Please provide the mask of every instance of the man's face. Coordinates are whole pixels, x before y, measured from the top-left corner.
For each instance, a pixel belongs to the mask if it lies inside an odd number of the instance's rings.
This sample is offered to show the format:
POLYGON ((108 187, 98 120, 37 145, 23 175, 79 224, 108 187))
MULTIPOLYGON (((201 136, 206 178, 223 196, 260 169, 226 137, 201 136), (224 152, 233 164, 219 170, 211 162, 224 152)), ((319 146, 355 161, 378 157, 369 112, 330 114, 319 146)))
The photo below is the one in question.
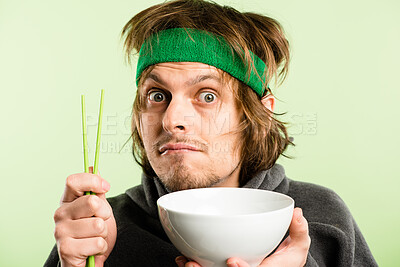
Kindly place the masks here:
POLYGON ((239 163, 239 133, 234 133, 239 123, 239 112, 236 107, 231 83, 223 83, 220 71, 214 67, 200 63, 180 62, 182 63, 163 63, 157 64, 147 77, 142 86, 140 93, 146 96, 145 107, 140 115, 141 133, 148 159, 155 172, 167 188, 173 191, 194 188, 217 186, 238 186, 240 168, 239 163))

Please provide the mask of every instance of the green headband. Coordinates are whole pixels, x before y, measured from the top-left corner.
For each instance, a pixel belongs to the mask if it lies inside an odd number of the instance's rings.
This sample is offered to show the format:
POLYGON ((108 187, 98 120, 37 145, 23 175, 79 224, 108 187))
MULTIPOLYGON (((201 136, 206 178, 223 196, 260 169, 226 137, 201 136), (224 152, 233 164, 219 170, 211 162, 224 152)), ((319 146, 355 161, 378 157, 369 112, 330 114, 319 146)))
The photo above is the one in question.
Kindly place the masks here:
POLYGON ((257 73, 252 70, 249 78, 247 74, 247 69, 240 56, 236 53, 232 54, 232 49, 223 37, 214 35, 206 31, 187 28, 174 28, 161 31, 156 34, 149 37, 142 46, 139 53, 139 58, 137 66, 136 83, 138 84, 139 78, 141 74, 147 67, 158 63, 169 62, 199 62, 213 66, 226 72, 249 86, 261 97, 265 90, 265 79, 264 72, 267 66, 260 58, 250 51, 251 56, 257 73))

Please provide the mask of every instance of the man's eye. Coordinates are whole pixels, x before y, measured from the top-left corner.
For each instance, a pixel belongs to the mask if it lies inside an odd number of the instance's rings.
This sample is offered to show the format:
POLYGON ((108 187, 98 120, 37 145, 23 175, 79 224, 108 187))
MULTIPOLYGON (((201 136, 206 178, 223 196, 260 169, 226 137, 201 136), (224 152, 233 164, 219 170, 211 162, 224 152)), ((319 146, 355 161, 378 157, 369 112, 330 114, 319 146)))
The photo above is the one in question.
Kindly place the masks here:
POLYGON ((199 97, 201 102, 210 103, 214 101, 216 97, 215 94, 208 92, 204 92, 202 93, 201 93, 199 97))
POLYGON ((161 102, 165 100, 166 98, 165 94, 161 92, 157 91, 156 91, 149 93, 149 99, 152 101, 157 102, 161 102))

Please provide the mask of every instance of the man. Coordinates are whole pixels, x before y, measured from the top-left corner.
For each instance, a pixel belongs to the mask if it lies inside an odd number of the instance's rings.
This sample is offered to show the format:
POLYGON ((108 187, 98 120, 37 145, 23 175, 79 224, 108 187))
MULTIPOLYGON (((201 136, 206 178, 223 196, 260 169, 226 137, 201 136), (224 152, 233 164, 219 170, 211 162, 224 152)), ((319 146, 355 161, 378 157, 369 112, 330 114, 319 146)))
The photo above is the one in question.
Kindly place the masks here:
MULTIPOLYGON (((283 168, 275 162, 291 142, 286 131, 284 124, 274 117, 275 100, 268 85, 283 79, 287 72, 289 57, 288 43, 278 22, 270 18, 252 13, 240 13, 232 8, 201 0, 178 0, 150 7, 133 17, 123 29, 126 52, 129 60, 133 51, 140 51, 137 69, 137 81, 138 89, 133 108, 132 136, 133 140, 133 155, 143 169, 142 185, 127 190, 124 194, 106 200, 105 194, 111 186, 99 175, 77 173, 68 177, 60 208, 54 213, 56 245, 44 266, 84 266, 88 255, 95 255, 96 266, 200 266, 180 255, 168 239, 161 226, 157 213, 156 201, 159 197, 173 191, 204 187, 245 187, 276 191, 291 196, 296 204, 288 235, 278 248, 262 262, 261 266, 376 266, 376 262, 350 213, 342 201, 334 192, 319 186, 297 182, 286 177, 283 168), (94 191, 97 195, 84 196, 85 191, 94 191)), ((238 258, 229 258, 226 266, 250 266, 238 258)))

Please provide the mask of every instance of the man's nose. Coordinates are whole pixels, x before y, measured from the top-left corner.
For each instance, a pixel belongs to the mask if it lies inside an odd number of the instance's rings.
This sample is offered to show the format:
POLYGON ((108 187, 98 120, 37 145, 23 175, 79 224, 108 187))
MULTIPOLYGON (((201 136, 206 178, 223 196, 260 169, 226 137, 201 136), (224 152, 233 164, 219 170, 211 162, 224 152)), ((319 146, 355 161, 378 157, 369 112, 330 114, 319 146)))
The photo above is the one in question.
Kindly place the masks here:
POLYGON ((180 99, 176 98, 171 100, 164 114, 163 120, 162 122, 164 130, 172 134, 186 134, 190 132, 193 127, 195 113, 192 105, 190 101, 185 99, 180 99))

